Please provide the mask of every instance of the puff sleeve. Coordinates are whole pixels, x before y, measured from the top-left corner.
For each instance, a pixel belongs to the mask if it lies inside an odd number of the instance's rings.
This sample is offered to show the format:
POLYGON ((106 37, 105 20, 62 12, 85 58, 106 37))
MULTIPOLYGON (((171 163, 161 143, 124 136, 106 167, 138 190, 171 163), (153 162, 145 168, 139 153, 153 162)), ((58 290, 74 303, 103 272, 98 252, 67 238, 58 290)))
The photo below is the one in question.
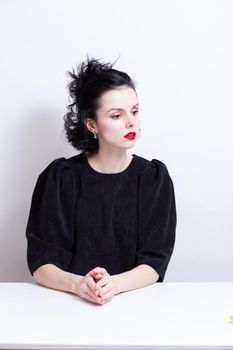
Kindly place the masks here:
POLYGON ((157 282, 162 282, 174 248, 175 240, 176 220, 177 222, 175 196, 173 183, 165 164, 158 160, 152 159, 142 173, 140 179, 138 193, 138 231, 137 250, 136 255, 137 265, 146 264, 152 267, 159 274, 159 278, 157 282))
POLYGON ((41 265, 49 263, 53 264, 66 271, 68 270, 73 256, 72 250, 74 231, 75 201, 76 187, 74 171, 70 165, 69 166, 64 157, 53 160, 47 167, 38 177, 32 196, 30 211, 26 229, 27 247, 27 262, 31 275, 41 265))

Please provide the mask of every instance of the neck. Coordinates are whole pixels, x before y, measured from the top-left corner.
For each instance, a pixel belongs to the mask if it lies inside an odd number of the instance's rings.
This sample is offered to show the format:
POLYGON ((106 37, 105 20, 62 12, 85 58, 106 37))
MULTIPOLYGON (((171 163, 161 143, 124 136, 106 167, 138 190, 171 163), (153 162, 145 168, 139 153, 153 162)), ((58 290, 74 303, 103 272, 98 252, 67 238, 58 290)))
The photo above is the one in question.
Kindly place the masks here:
POLYGON ((121 152, 99 152, 95 155, 87 157, 89 164, 96 170, 100 172, 107 173, 115 173, 123 171, 128 166, 132 159, 132 156, 130 155, 125 151, 121 152))

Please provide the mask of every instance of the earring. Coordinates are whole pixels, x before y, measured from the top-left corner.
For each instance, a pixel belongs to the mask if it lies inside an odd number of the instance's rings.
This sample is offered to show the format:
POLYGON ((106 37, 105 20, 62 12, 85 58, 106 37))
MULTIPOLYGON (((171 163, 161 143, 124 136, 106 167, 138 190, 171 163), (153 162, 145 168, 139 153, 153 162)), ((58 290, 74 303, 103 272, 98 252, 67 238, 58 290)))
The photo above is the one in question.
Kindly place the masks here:
POLYGON ((93 132, 95 140, 96 138, 97 140, 97 136, 96 132, 93 132))
POLYGON ((141 128, 139 128, 139 132, 138 137, 140 137, 141 133, 141 128))

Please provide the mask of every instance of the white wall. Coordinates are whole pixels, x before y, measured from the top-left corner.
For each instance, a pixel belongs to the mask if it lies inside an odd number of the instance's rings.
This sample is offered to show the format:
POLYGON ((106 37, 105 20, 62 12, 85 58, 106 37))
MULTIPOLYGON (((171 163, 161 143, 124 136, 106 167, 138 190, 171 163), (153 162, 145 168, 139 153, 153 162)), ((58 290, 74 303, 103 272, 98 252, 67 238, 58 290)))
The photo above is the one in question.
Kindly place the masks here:
POLYGON ((150 159, 156 158, 161 160, 167 165, 175 186, 178 218, 176 247, 164 281, 232 281, 233 247, 232 229, 233 225, 232 207, 233 203, 233 143, 232 139, 233 87, 233 1, 186 1, 84 0, 30 0, 12 1, 0 1, 1 71, 1 122, 0 223, 0 281, 31 281, 26 261, 26 243, 25 232, 32 192, 38 175, 53 159, 63 156, 68 157, 77 153, 66 141, 62 131, 68 96, 66 88, 68 78, 65 73, 89 55, 112 62, 120 55, 115 67, 126 71, 136 80, 141 108, 141 121, 142 133, 137 145, 130 151, 150 159))

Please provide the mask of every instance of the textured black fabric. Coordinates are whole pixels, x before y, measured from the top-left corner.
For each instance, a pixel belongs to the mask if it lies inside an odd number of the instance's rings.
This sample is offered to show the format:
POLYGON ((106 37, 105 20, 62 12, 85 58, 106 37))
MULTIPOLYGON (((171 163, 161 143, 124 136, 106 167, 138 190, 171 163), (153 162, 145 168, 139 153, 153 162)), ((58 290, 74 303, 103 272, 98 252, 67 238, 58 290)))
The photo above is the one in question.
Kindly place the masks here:
POLYGON ((162 282, 174 248, 176 225, 177 220, 174 187, 166 165, 157 159, 148 160, 135 154, 127 168, 123 172, 112 174, 100 173, 93 169, 85 157, 80 154, 67 159, 63 157, 53 160, 39 176, 34 189, 26 231, 27 243, 27 257, 28 265, 31 275, 40 266, 47 263, 53 264, 66 271, 84 275, 93 268, 99 266, 104 267, 112 275, 127 271, 141 264, 146 264, 154 268, 159 275, 158 282, 162 282))

